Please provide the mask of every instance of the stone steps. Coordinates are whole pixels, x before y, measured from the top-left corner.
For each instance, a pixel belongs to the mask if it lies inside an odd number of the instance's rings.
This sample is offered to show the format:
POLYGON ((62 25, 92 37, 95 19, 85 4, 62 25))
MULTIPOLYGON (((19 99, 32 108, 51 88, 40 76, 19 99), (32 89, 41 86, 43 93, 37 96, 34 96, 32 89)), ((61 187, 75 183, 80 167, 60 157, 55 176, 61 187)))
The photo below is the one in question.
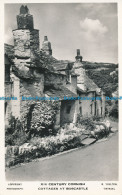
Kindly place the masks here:
POLYGON ((87 138, 83 140, 82 139, 81 144, 85 145, 89 145, 95 143, 96 141, 96 139, 92 138, 87 138))

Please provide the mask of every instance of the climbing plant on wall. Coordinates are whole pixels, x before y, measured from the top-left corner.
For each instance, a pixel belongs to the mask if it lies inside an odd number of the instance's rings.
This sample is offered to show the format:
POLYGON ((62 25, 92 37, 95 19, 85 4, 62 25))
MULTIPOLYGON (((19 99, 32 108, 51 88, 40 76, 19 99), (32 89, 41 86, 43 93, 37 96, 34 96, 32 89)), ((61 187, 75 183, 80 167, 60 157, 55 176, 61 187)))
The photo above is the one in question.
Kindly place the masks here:
MULTIPOLYGON (((57 111, 59 108, 59 102, 53 101, 42 101, 40 102, 36 102, 36 103, 32 109, 32 113, 30 113, 31 116, 28 115, 29 118, 30 116, 30 128, 28 130, 30 133, 31 137, 36 135, 37 136, 43 136, 54 135, 56 134, 56 130, 54 130, 54 126, 56 118, 57 111)), ((28 123, 29 125, 29 120, 28 123)))

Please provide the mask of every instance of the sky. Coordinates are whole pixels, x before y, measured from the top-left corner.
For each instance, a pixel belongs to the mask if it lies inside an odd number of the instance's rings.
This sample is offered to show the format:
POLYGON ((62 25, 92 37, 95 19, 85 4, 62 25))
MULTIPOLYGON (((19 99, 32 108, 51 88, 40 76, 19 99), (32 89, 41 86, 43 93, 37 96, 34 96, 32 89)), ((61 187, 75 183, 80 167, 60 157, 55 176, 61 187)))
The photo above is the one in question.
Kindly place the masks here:
MULTIPOLYGON (((118 63, 118 28, 117 3, 34 3, 25 4, 29 9, 31 15, 32 13, 34 20, 34 28, 40 30, 40 48, 42 47, 42 43, 44 36, 48 36, 48 40, 51 42, 53 55, 56 58, 60 60, 75 60, 76 53, 76 49, 80 49, 81 55, 83 56, 83 60, 87 61, 96 62, 101 62, 118 63)), ((5 18, 4 35, 5 43, 12 44, 13 46, 13 37, 12 30, 17 29, 17 25, 16 16, 20 13, 20 8, 22 4, 5 4, 4 14, 5 18)))

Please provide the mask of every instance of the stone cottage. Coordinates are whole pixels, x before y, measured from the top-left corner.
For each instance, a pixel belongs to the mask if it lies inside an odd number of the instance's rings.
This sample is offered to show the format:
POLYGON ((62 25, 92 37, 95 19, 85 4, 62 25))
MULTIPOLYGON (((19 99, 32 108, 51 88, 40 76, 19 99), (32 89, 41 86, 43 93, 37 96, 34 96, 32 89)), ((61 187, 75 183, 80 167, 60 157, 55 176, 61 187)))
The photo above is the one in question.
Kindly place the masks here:
POLYGON ((74 64, 73 69, 74 69, 76 74, 78 74, 77 79, 77 94, 82 97, 94 97, 95 99, 95 100, 87 100, 79 101, 79 105, 78 107, 80 115, 85 117, 98 116, 104 116, 105 114, 105 97, 103 91, 87 76, 85 70, 84 66, 82 62, 82 56, 80 56, 80 51, 78 48, 77 53, 76 60, 74 64), (96 100, 97 99, 98 97, 98 100, 96 100))
POLYGON ((29 9, 25 6, 21 5, 20 12, 17 16, 17 29, 13 30, 14 46, 5 44, 5 97, 17 97, 17 100, 11 100, 13 101, 5 100, 5 120, 7 124, 11 116, 12 115, 20 119, 24 116, 25 118, 28 116, 28 112, 32 112, 34 105, 33 101, 23 101, 21 96, 30 97, 59 97, 59 108, 57 111, 55 126, 55 128, 59 128, 61 126, 66 123, 75 123, 77 119, 77 115, 79 114, 83 117, 89 117, 98 115, 103 117, 105 113, 105 100, 103 92, 97 86, 92 80, 88 78, 85 72, 84 66, 82 63, 82 56, 80 56, 80 50, 77 50, 76 62, 72 62, 67 60, 59 60, 55 59, 52 55, 52 51, 51 44, 48 40, 46 35, 42 44, 42 48, 40 50, 39 31, 40 30, 34 29, 33 16, 29 13, 29 9), (89 101, 73 100, 64 100, 64 97, 78 97, 76 96, 83 97, 87 96, 91 97, 95 97, 97 96, 102 97, 100 101, 93 100, 89 101))

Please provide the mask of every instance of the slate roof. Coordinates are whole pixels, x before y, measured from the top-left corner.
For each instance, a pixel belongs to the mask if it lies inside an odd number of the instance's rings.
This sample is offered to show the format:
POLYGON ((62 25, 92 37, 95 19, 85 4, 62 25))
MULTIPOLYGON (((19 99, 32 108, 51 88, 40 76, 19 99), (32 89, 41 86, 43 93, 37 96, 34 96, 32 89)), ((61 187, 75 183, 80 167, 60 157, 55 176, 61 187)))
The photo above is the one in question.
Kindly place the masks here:
POLYGON ((50 65, 54 65, 53 64, 59 61, 51 55, 46 54, 46 52, 45 51, 41 49, 40 52, 39 57, 40 55, 40 59, 44 62, 43 63, 50 65))
POLYGON ((77 86, 77 91, 83 93, 81 94, 87 93, 82 89, 80 88, 82 87, 77 86))
POLYGON ((53 64, 53 66, 56 70, 60 71, 59 70, 61 71, 68 70, 70 69, 71 70, 73 66, 73 63, 75 63, 67 60, 60 60, 62 61, 58 61, 53 64))
POLYGON ((100 88, 92 81, 94 80, 91 80, 86 74, 85 77, 85 85, 88 90, 93 91, 97 89, 98 88, 100 88))
POLYGON ((96 91, 97 95, 101 95, 100 94, 99 90, 100 92, 100 88, 95 84, 93 80, 92 80, 86 75, 85 74, 84 82, 85 88, 86 90, 83 89, 80 84, 77 84, 77 90, 81 92, 82 93, 91 92, 92 91, 96 91))
MULTIPOLYGON (((26 63, 26 66, 32 68, 36 68, 40 69, 40 68, 44 70, 45 71, 46 71, 56 74, 61 74, 66 75, 66 73, 65 72, 57 71, 53 66, 53 64, 58 62, 59 61, 52 56, 47 54, 46 53, 46 52, 41 49, 39 52, 37 51, 33 53, 33 54, 35 58, 36 59, 33 59, 30 63, 29 61, 27 65, 26 63)), ((14 46, 8 44, 4 44, 4 52, 9 58, 9 59, 13 61, 14 57, 14 46)))
POLYGON ((58 97, 61 99, 59 100, 64 100, 64 96, 69 97, 77 97, 77 94, 74 93, 64 86, 62 85, 56 85, 56 84, 52 86, 51 85, 47 85, 47 87, 45 87, 44 92, 44 93, 50 97, 58 97))
MULTIPOLYGON (((31 65, 29 63, 28 67, 34 68, 38 68, 38 69, 42 68, 43 70, 48 72, 49 73, 59 74, 66 75, 65 71, 71 69, 72 69, 73 63, 73 62, 66 60, 58 60, 53 57, 53 56, 46 54, 46 52, 45 51, 41 49, 38 53, 37 51, 33 53, 36 59, 33 64, 33 61, 31 65)), ((85 76, 85 81, 84 81, 87 91, 96 91, 96 89, 99 89, 97 85, 86 75, 85 76)), ((13 62, 14 56, 14 46, 7 44, 5 44, 5 53, 13 62)), ((85 92, 80 86, 78 86, 78 90, 85 92)), ((65 92, 69 89, 66 88, 65 90, 63 86, 62 89, 62 90, 64 89, 64 94, 65 96, 65 92)), ((75 72, 74 75, 76 75, 75 72)), ((73 71, 72 74, 73 76, 73 71)), ((59 95, 61 95, 60 93, 59 95)), ((70 91, 69 92, 70 94, 70 91)))
POLYGON ((13 65, 14 53, 14 46, 8 44, 4 44, 4 52, 5 56, 9 58, 9 59, 12 63, 13 65))
POLYGON ((41 49, 38 53, 37 51, 33 53, 35 57, 34 62, 35 63, 32 63, 31 67, 30 66, 30 64, 28 67, 33 68, 36 68, 41 69, 39 68, 45 69, 43 70, 51 73, 58 74, 66 75, 66 73, 64 72, 58 71, 54 68, 53 64, 56 62, 57 62, 59 61, 52 56, 47 54, 46 53, 46 52, 42 50, 41 49))
POLYGON ((14 57, 14 46, 13 45, 5 44, 4 45, 4 53, 6 53, 9 57, 13 58, 11 57, 14 57))

